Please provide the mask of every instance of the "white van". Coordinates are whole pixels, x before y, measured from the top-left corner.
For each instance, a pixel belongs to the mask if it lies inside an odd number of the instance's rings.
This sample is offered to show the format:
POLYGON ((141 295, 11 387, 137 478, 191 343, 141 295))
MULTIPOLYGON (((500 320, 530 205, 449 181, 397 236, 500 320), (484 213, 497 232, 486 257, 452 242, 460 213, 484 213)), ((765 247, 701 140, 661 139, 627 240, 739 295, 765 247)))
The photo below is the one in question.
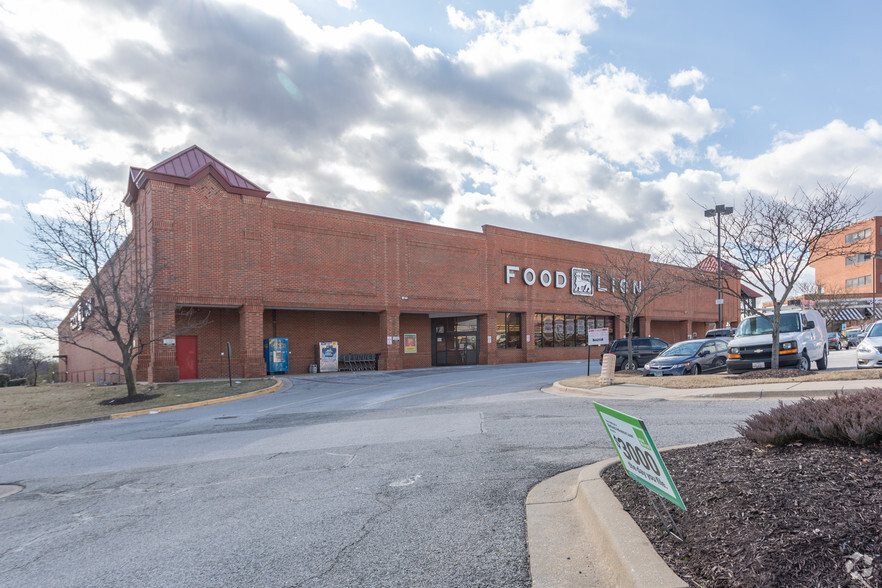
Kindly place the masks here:
MULTIPOLYGON (((826 370, 828 357, 826 322, 817 310, 782 310, 780 316, 779 349, 779 368, 792 367, 805 371, 810 370, 810 362, 815 361, 818 370, 826 370)), ((769 369, 771 365, 772 327, 773 314, 760 314, 744 319, 737 329, 735 338, 728 342, 727 372, 732 373, 741 373, 757 369, 769 369)))

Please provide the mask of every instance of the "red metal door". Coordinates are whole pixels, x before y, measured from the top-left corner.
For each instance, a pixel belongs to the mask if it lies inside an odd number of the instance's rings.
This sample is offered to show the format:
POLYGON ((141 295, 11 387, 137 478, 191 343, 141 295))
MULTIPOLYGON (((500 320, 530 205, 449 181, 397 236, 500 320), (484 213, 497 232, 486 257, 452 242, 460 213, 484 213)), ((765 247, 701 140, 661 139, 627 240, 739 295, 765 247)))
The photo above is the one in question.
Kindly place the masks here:
POLYGON ((198 379, 197 336, 176 336, 176 358, 179 369, 179 379, 198 379))

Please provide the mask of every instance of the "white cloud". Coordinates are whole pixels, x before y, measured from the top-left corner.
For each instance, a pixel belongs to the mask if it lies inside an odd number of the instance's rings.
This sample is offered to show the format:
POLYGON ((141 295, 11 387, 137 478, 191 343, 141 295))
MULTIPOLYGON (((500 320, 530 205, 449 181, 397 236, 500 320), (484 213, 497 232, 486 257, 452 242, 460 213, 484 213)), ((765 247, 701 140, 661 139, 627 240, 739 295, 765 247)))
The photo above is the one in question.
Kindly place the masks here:
POLYGON ((344 8, 348 10, 353 10, 356 6, 356 0, 336 0, 336 2, 339 6, 344 8))
POLYGON ((27 0, 4 0, 0 16, 0 28, 29 54, 48 54, 56 52, 60 48, 65 51, 67 57, 82 66, 107 56, 121 43, 129 44, 135 43, 162 53, 168 52, 162 29, 150 21, 147 14, 135 11, 84 10, 77 3, 60 0, 42 0, 38 3, 27 0))
MULTIPOLYGON (((10 202, 0 198, 0 211, 7 208, 17 208, 17 206, 10 202)), ((5 212, 0 212, 0 222, 12 222, 13 218, 12 214, 5 212)))
POLYGON ((17 176, 21 176, 25 173, 21 170, 16 168, 9 158, 4 153, 0 152, 0 175, 17 176))
POLYGON ((42 193, 38 201, 27 204, 26 208, 31 214, 53 218, 59 218, 65 216, 66 211, 70 210, 71 200, 67 195, 60 191, 55 189, 49 189, 42 193))
MULTIPOLYGON (((277 197, 471 229, 487 223, 626 247, 635 233, 648 243, 670 238, 676 220, 700 216, 700 204, 735 203, 749 189, 770 189, 801 176, 800 184, 815 182, 806 172, 853 173, 863 186, 882 186, 877 122, 855 130, 840 122, 797 135, 781 135, 767 154, 744 160, 705 146, 731 119, 706 99, 667 90, 691 86, 700 91, 708 80, 696 67, 673 74, 661 90, 624 66, 602 65, 586 70, 587 37, 596 31, 604 14, 629 15, 625 2, 572 0, 532 1, 508 16, 484 11, 468 15, 450 4, 447 14, 451 27, 473 31, 474 41, 454 55, 428 46, 411 46, 402 35, 370 20, 343 26, 319 26, 289 0, 219 0, 184 14, 175 2, 159 1, 139 15, 110 7, 108 22, 147 21, 161 33, 155 46, 115 35, 106 49, 89 48, 75 58, 67 54, 76 48, 67 39, 86 34, 94 15, 72 14, 68 31, 57 41, 41 29, 28 3, 13 3, 27 14, 22 24, 11 11, 0 24, 16 32, 9 38, 25 57, 20 70, 41 73, 0 105, 0 150, 60 178, 89 177, 117 203, 124 193, 128 166, 149 166, 195 142, 277 197), (236 22, 237 35, 218 35, 215 23, 236 22), (60 41, 65 51, 40 51, 60 41)), ((58 214, 67 196, 51 190, 27 207, 30 212, 58 214)), ((92 4, 67 0, 64 13, 90 13, 92 4)))
POLYGON ((695 91, 700 91, 703 89, 706 82, 706 77, 701 71, 695 68, 688 70, 683 70, 675 74, 672 74, 669 79, 669 86, 673 88, 678 88, 690 85, 694 87, 695 91))
POLYGON ((449 24, 452 28, 464 30, 471 30, 475 28, 476 24, 475 22, 467 17, 464 12, 455 8, 454 6, 448 5, 446 9, 449 24))
POLYGON ((797 134, 784 132, 778 136, 770 150, 755 158, 749 159, 720 155, 715 148, 710 151, 711 160, 726 172, 736 178, 743 188, 768 193, 793 193, 799 186, 809 191, 818 183, 838 182, 850 177, 849 189, 859 192, 882 188, 882 126, 875 120, 868 120, 862 128, 852 127, 837 119, 822 128, 797 134))

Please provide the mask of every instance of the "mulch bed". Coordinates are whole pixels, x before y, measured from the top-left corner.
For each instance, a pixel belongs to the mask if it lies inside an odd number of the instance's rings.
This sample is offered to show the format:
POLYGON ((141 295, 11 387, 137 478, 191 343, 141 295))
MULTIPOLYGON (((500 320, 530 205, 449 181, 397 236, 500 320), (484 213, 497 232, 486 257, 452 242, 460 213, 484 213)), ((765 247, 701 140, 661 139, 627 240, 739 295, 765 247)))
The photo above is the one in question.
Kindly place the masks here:
POLYGON ((789 368, 783 368, 774 370, 770 369, 749 371, 739 374, 728 374, 726 379, 733 379, 744 380, 768 378, 790 378, 807 376, 816 372, 805 371, 789 368))
MULTIPOLYGON (((774 370, 770 369, 756 370, 741 373, 741 374, 724 374, 727 379, 740 380, 745 380, 769 378, 779 378, 783 379, 806 376, 818 372, 805 371, 789 368, 783 368, 774 370)), ((643 376, 643 370, 621 370, 616 372, 618 375, 643 376)))
POLYGON ((764 448, 741 437, 661 454, 688 511, 666 503, 685 538, 683 542, 667 534, 642 485, 628 477, 619 464, 606 469, 603 478, 670 567, 688 584, 698 586, 844 586, 880 588, 882 579, 882 447, 837 446, 819 443, 795 443, 782 448, 764 448))

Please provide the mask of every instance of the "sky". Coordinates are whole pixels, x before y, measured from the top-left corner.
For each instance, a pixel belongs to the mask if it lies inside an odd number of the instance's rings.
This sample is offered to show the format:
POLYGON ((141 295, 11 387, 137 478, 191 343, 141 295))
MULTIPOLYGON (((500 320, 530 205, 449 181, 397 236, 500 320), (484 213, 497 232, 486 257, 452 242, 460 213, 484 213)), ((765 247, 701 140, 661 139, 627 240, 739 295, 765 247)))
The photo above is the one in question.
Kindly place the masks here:
POLYGON ((704 221, 703 209, 720 203, 737 207, 749 191, 784 195, 848 179, 851 193, 872 193, 866 216, 882 215, 882 61, 877 36, 882 9, 880 2, 649 0, 77 0, 0 0, 0 334, 10 345, 23 340, 13 322, 47 305, 28 286, 28 214, 55 214, 78 182, 87 179, 115 203, 124 197, 129 167, 150 167, 194 143, 278 198, 478 231, 486 224, 637 250, 676 242, 676 231, 704 221))

